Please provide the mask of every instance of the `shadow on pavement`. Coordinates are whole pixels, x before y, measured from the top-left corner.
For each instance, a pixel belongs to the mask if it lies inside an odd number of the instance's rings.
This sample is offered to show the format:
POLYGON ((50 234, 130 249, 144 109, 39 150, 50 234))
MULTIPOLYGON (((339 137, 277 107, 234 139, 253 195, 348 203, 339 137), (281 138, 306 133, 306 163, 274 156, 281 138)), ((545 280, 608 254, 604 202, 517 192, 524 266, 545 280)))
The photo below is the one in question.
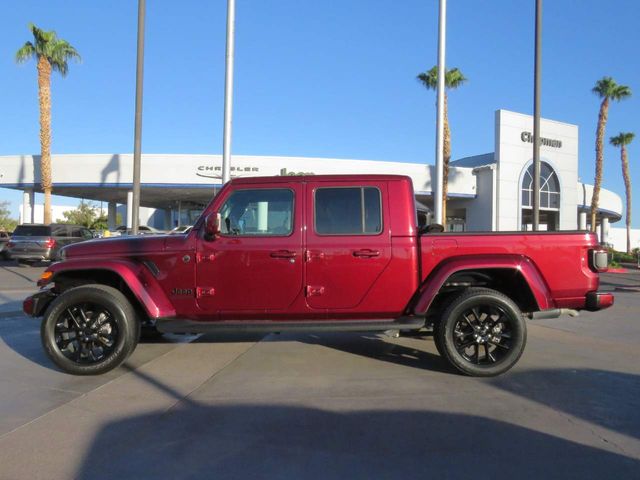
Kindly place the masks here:
POLYGON ((563 478, 632 478, 637 475, 640 461, 511 424, 471 415, 420 411, 367 410, 344 413, 337 413, 315 408, 262 404, 206 406, 188 402, 168 411, 130 417, 107 424, 97 433, 77 474, 79 479, 146 478, 285 479, 476 478, 563 478))
POLYGON ((341 334, 337 333, 318 335, 311 334, 298 336, 296 340, 306 343, 319 345, 347 353, 409 367, 439 372, 455 374, 457 373, 440 355, 394 343, 383 335, 367 334, 341 334))
POLYGON ((497 377, 489 381, 494 386, 520 396, 617 432, 640 439, 640 377, 632 374, 588 369, 569 370, 565 369, 549 370, 515 371, 507 377, 497 377))
POLYGON ((50 370, 59 371, 49 359, 45 353, 40 340, 40 320, 22 316, 18 317, 6 318, 0 322, 0 339, 10 348, 15 352, 26 359, 50 370))

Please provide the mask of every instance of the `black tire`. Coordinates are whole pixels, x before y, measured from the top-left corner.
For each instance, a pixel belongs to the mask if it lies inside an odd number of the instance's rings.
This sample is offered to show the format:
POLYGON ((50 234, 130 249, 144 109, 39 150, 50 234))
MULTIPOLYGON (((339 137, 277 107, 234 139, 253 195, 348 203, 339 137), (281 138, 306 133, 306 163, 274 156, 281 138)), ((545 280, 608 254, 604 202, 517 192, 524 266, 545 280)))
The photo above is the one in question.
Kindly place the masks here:
POLYGON ((133 307, 125 296, 115 288, 97 284, 89 284, 69 289, 56 298, 46 310, 41 327, 41 340, 46 353, 53 362, 65 372, 75 375, 95 375, 107 372, 115 368, 125 361, 136 347, 140 333, 140 326, 133 307))
POLYGON ((488 288, 469 288, 451 301, 444 311, 441 320, 434 330, 434 338, 439 352, 454 368, 467 375, 478 377, 487 377, 499 375, 513 367, 522 355, 526 342, 526 322, 518 306, 504 294, 488 288))

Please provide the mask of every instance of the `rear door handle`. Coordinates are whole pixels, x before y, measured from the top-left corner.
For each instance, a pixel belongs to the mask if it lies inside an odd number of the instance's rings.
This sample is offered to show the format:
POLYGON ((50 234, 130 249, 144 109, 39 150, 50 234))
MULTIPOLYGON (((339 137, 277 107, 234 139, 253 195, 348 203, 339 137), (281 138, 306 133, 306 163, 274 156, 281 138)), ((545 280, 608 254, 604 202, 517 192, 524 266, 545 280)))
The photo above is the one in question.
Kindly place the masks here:
POLYGON ((357 250, 352 253, 356 257, 362 257, 367 258, 376 257, 380 255, 380 251, 376 250, 366 249, 360 249, 362 250, 357 250))
POLYGON ((296 252, 285 250, 280 250, 278 251, 274 251, 270 253, 270 256, 274 258, 283 258, 290 259, 295 257, 296 256, 296 252))

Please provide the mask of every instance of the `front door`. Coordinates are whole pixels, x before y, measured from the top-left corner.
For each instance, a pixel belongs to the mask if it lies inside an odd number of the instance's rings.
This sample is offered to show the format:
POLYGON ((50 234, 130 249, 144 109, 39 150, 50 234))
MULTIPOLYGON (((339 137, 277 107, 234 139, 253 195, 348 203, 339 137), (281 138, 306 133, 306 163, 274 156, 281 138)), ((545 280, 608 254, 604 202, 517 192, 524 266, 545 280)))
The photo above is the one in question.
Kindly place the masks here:
POLYGON ((262 312, 283 310, 292 304, 301 291, 303 284, 302 230, 301 226, 303 185, 294 183, 282 183, 277 186, 241 185, 229 192, 219 211, 222 221, 220 236, 209 240, 200 235, 198 240, 197 269, 197 303, 204 316, 222 316, 244 313, 258 315, 262 312))
POLYGON ((322 182, 311 183, 307 185, 306 202, 307 222, 305 259, 306 263, 305 295, 308 306, 313 309, 366 309, 366 295, 391 260, 391 243, 386 204, 386 182, 358 182, 352 185, 324 187, 322 182))

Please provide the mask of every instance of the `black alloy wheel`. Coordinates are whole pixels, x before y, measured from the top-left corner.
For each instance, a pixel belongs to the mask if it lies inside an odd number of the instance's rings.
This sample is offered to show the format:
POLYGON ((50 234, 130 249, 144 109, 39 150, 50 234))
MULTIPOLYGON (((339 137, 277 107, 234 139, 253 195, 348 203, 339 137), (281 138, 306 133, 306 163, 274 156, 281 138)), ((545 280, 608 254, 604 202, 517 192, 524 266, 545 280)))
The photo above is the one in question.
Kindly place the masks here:
POLYGON ((53 362, 65 372, 77 375, 91 375, 104 373, 116 367, 126 360, 136 347, 140 332, 140 325, 132 306, 126 297, 117 289, 103 285, 93 284, 73 288, 64 292, 53 301, 45 313, 41 328, 41 339, 46 352, 53 362))
POLYGON ((515 365, 523 353, 526 342, 526 324, 519 308, 514 302, 502 293, 486 288, 470 288, 459 296, 453 299, 446 309, 441 320, 434 333, 439 352, 457 369, 463 373, 473 376, 493 376, 503 373, 515 365))
POLYGON ((117 323, 112 313, 106 308, 99 304, 84 302, 67 308, 58 319, 55 326, 55 342, 60 351, 69 359, 79 364, 94 364, 103 360, 113 352, 120 333, 117 323))

